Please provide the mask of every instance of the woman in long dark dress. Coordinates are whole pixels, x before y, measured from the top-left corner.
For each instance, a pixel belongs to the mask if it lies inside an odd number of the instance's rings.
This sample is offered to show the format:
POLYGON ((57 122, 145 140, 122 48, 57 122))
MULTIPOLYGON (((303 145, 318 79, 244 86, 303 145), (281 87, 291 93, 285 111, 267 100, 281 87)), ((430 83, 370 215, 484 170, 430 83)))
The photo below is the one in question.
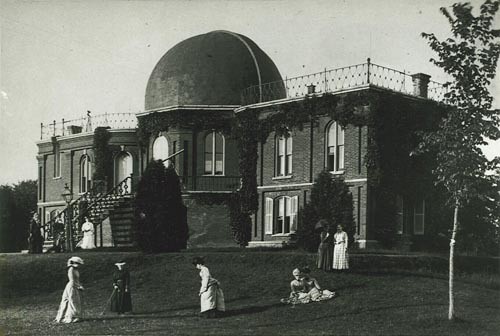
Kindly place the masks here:
POLYGON ((111 311, 121 314, 132 311, 132 307, 130 287, 130 274, 126 266, 126 262, 121 261, 116 263, 117 269, 113 274, 113 293, 111 297, 111 311))
POLYGON ((320 235, 320 243, 318 249, 318 255, 317 268, 326 271, 331 271, 333 262, 333 247, 332 236, 329 232, 329 227, 325 226, 322 231, 320 235))

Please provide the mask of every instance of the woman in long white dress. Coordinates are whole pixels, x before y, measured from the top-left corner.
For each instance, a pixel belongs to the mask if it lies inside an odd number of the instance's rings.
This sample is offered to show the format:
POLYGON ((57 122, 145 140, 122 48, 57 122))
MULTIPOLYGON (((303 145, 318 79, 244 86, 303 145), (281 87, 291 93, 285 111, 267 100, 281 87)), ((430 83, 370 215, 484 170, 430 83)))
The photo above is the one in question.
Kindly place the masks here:
POLYGON ((85 217, 85 221, 82 226, 83 238, 81 246, 82 249, 93 249, 96 247, 94 243, 94 225, 89 221, 88 217, 85 217))
POLYGON ((79 274, 78 267, 84 264, 83 260, 78 257, 72 257, 67 261, 68 275, 68 282, 64 290, 58 312, 54 322, 59 323, 73 323, 79 321, 81 314, 81 291, 83 291, 83 287, 79 281, 79 274))
POLYGON ((195 267, 200 270, 201 284, 199 292, 201 309, 200 310, 202 315, 208 318, 213 318, 225 311, 225 304, 224 295, 220 285, 219 281, 212 277, 208 269, 205 265, 204 259, 200 257, 195 257, 192 262, 195 267))
POLYGON ((334 246, 333 265, 333 269, 340 270, 348 269, 349 267, 347 248, 348 248, 348 235, 343 229, 342 225, 337 225, 337 231, 334 236, 334 246))

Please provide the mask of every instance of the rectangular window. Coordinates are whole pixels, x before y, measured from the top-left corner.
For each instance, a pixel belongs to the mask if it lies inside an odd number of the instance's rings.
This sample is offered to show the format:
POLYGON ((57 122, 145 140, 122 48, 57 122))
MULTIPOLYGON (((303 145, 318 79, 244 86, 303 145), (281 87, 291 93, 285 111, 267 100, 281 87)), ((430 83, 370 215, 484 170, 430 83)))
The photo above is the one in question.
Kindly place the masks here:
POLYGON ((43 170, 42 166, 39 166, 38 175, 38 199, 42 200, 42 191, 43 179, 43 175, 42 177, 43 170))
POLYGON ((357 223, 356 232, 359 236, 361 233, 361 198, 362 188, 360 185, 357 189, 357 223))
POLYGON ((337 165, 336 169, 337 171, 345 169, 344 168, 344 131, 339 125, 339 130, 337 138, 337 165))
POLYGON ((424 233, 425 219, 425 200, 421 199, 420 199, 415 202, 414 211, 414 234, 417 235, 423 235, 424 233))
POLYGON ((292 233, 296 231, 297 229, 297 223, 298 203, 298 196, 295 196, 290 198, 291 202, 290 203, 290 232, 292 233))
POLYGON ((284 199, 283 197, 278 199, 277 210, 277 214, 274 233, 276 234, 283 233, 283 229, 285 222, 285 197, 284 199))
POLYGON ((264 220, 265 224, 265 234, 272 234, 273 232, 273 199, 271 198, 266 198, 265 201, 265 216, 264 220))
POLYGON ((292 173, 292 155, 293 141, 291 137, 287 137, 289 138, 286 138, 286 173, 287 175, 291 175, 292 173))
POLYGON ((276 148, 276 155, 275 176, 284 176, 291 175, 292 171, 293 151, 293 142, 291 137, 278 137, 275 142, 276 148))
POLYGON ((204 171, 205 174, 212 174, 213 170, 212 171, 213 163, 213 134, 209 134, 205 139, 205 143, 204 160, 205 164, 204 171))
POLYGON ((340 171, 344 169, 344 129, 339 125, 335 122, 332 122, 327 129, 326 138, 326 151, 325 155, 326 157, 325 166, 328 171, 340 171))
POLYGON ((55 144, 54 147, 54 172, 53 177, 56 178, 62 176, 60 175, 61 169, 61 164, 60 149, 59 144, 55 144))

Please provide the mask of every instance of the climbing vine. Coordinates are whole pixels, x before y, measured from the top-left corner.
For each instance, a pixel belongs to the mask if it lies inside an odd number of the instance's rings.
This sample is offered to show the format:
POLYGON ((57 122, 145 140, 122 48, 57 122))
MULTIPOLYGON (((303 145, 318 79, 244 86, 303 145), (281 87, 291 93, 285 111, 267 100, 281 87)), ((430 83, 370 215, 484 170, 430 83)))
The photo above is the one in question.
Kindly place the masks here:
POLYGON ((93 181, 100 180, 106 180, 111 177, 112 173, 112 153, 108 144, 112 134, 108 131, 109 127, 97 127, 94 132, 93 143, 95 162, 95 170, 93 176, 93 181))
MULTIPOLYGON (((218 197, 212 194, 203 201, 218 204, 225 204, 229 206, 231 227, 235 240, 242 246, 246 246, 250 239, 251 227, 251 217, 258 209, 257 176, 258 146, 259 142, 265 143, 272 131, 279 135, 286 135, 292 130, 302 130, 305 124, 317 125, 319 118, 327 116, 341 125, 366 126, 368 130, 367 151, 364 161, 367 167, 369 185, 376 200, 375 213, 376 238, 389 247, 394 241, 396 230, 396 196, 416 194, 424 191, 432 183, 429 174, 430 156, 417 158, 407 155, 415 148, 418 138, 418 131, 432 128, 442 116, 443 106, 431 101, 413 98, 388 92, 373 89, 339 94, 325 94, 319 97, 313 96, 296 101, 272 106, 243 110, 237 113, 235 117, 221 115, 221 111, 171 111, 167 113, 155 113, 139 118, 138 140, 142 146, 146 145, 153 134, 174 127, 185 127, 195 131, 213 129, 235 140, 239 154, 239 171, 241 179, 241 188, 235 193, 218 197)), ((204 197, 200 194, 197 198, 202 202, 204 197)))

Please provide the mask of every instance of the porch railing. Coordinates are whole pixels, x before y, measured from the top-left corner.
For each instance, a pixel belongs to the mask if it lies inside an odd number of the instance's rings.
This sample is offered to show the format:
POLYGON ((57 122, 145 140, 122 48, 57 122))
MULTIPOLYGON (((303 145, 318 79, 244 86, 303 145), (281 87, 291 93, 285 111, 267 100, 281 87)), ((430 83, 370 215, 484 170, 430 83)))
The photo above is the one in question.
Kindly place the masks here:
MULTIPOLYGON (((378 65, 373 63, 368 59, 366 63, 333 69, 297 77, 287 78, 285 80, 267 83, 246 88, 241 95, 241 101, 242 105, 247 105, 262 102, 286 98, 303 97, 309 94, 316 93, 338 92, 368 85, 385 88, 406 94, 414 95, 414 88, 412 75, 405 72, 378 65)), ((428 85, 428 91, 427 98, 438 101, 443 99, 443 96, 446 91, 445 87, 438 82, 430 81, 428 85)))
POLYGON ((181 183, 186 191, 235 191, 240 188, 241 182, 239 176, 216 176, 218 175, 211 176, 203 175, 201 176, 180 176, 181 183))
POLYGON ((81 118, 69 120, 62 119, 60 122, 54 121, 50 123, 46 124, 41 123, 40 140, 49 139, 54 136, 60 136, 83 133, 93 132, 98 127, 110 127, 114 129, 137 128, 137 119, 134 113, 108 113, 96 115, 92 115, 88 112, 87 116, 81 118))

